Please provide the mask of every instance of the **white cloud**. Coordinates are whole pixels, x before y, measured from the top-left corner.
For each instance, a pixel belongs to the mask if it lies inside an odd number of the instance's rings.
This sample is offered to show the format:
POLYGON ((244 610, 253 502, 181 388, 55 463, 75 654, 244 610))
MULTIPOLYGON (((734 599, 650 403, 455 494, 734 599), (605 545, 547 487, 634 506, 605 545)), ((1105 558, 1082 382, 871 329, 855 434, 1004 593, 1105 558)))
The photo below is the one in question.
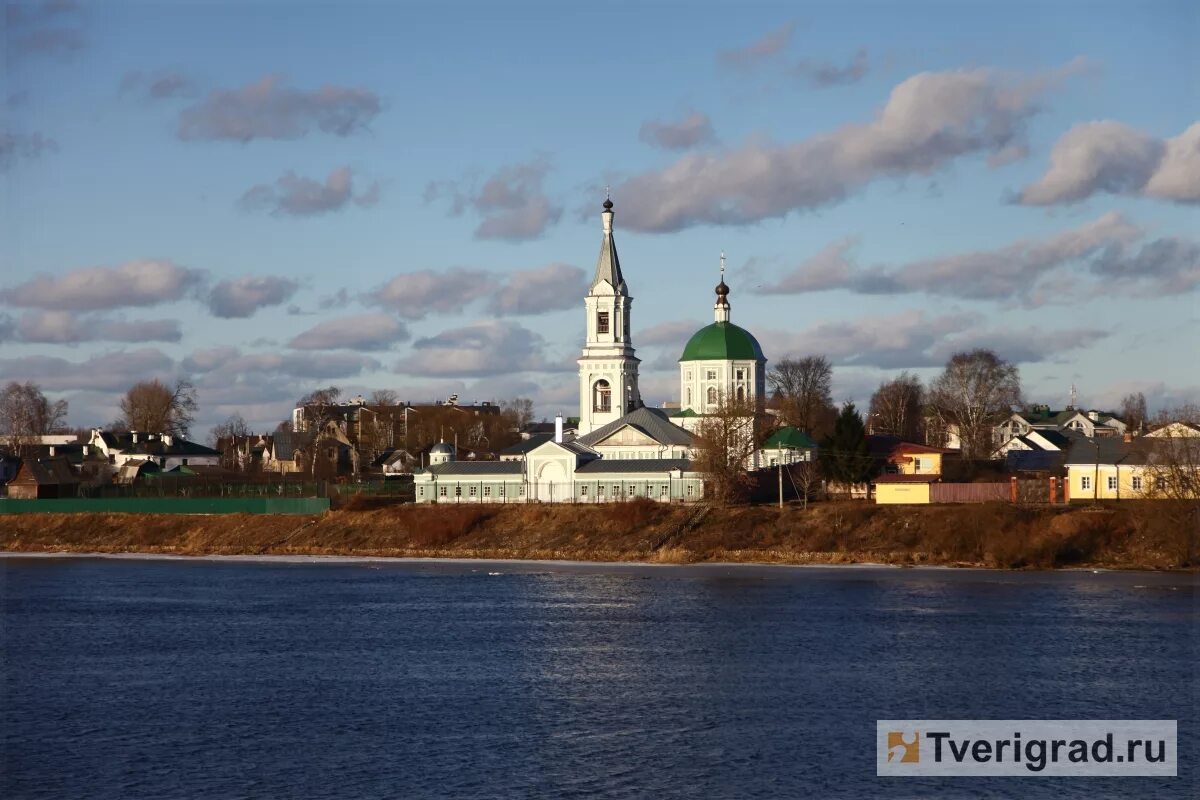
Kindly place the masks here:
POLYGON ((298 290, 298 283, 292 279, 272 276, 247 277, 219 282, 208 295, 208 307, 215 316, 223 318, 242 318, 252 316, 258 309, 283 304, 298 290))
POLYGON ((242 88, 213 90, 203 100, 183 110, 179 116, 178 135, 183 140, 229 140, 247 142, 256 139, 290 140, 300 138, 315 130, 343 137, 366 130, 381 108, 380 98, 367 89, 326 86, 311 91, 284 87, 279 76, 267 76, 242 88))
POLYGON ((843 66, 832 62, 803 60, 795 68, 796 73, 807 80, 814 88, 827 88, 857 83, 865 76, 869 68, 867 50, 859 49, 851 61, 843 66))
POLYGON ((550 163, 546 157, 536 157, 530 161, 500 168, 478 187, 471 185, 464 187, 461 181, 430 182, 425 191, 426 203, 446 198, 451 200, 450 214, 456 216, 463 214, 469 208, 482 218, 474 233, 477 239, 498 239, 516 241, 538 238, 561 217, 562 207, 552 202, 543 190, 543 182, 550 169, 550 163))
POLYGON ((797 26, 795 22, 789 22, 767 33, 752 43, 743 47, 723 50, 717 56, 718 63, 728 67, 743 69, 756 65, 768 60, 782 52, 790 45, 797 26))
POLYGON ((71 344, 94 341, 133 342, 178 342, 182 338, 179 321, 171 319, 139 320, 111 319, 92 315, 81 315, 67 311, 34 311, 23 314, 15 326, 16 339, 23 342, 35 343, 71 344))
POLYGON ((1078 202, 1098 193, 1137 195, 1181 202, 1200 202, 1200 122, 1194 124, 1177 137, 1164 141, 1115 120, 1076 124, 1056 142, 1051 152, 1049 168, 1037 181, 1021 190, 1019 202, 1029 205, 1068 204, 1078 202))
POLYGON ((918 74, 897 85, 876 118, 786 145, 754 140, 734 150, 688 154, 667 167, 631 177, 613 189, 621 201, 625 227, 643 231, 670 232, 701 224, 738 225, 753 223, 835 203, 878 178, 929 175, 965 155, 998 155, 1023 140, 1026 123, 1038 110, 1037 100, 1053 82, 1078 68, 1073 64, 1052 74, 1012 77, 984 69, 918 74))
POLYGON ((670 150, 683 150, 715 141, 715 136, 709 116, 698 111, 692 111, 682 119, 675 121, 648 120, 642 124, 639 130, 639 140, 654 147, 670 150))
POLYGON ((60 277, 43 275, 0 293, 0 299, 14 306, 59 310, 83 311, 155 305, 180 299, 203 279, 199 271, 185 268, 164 260, 131 261, 116 268, 102 267, 83 268, 67 272, 60 277))
POLYGON ((441 271, 425 270, 399 274, 382 286, 362 295, 363 303, 390 309, 406 319, 422 319, 430 314, 457 313, 474 301, 492 295, 500 285, 493 274, 483 270, 457 267, 441 271))
POLYGON ((1108 331, 1096 329, 1073 329, 1046 331, 1035 328, 986 328, 985 318, 978 314, 958 313, 931 316, 919 311, 906 311, 891 315, 819 323, 800 332, 780 331, 763 331, 759 338, 769 359, 776 360, 788 356, 825 355, 836 365, 898 369, 942 366, 954 352, 984 347, 995 350, 1000 357, 1019 363, 1041 362, 1096 343, 1109 335, 1108 331))
POLYGON ((6 380, 33 381, 47 391, 84 390, 104 392, 125 391, 137 382, 154 378, 169 380, 174 370, 174 360, 154 347, 134 350, 105 353, 74 362, 63 358, 37 355, 6 359, 0 359, 0 372, 6 380))
POLYGON ((841 289, 863 294, 890 294, 922 293, 933 296, 1023 303, 1030 306, 1079 300, 1118 289, 1129 295, 1151 296, 1192 291, 1200 286, 1200 243, 1170 236, 1147 240, 1144 230, 1118 213, 1111 212, 1081 226, 1048 237, 1018 240, 1002 247, 914 261, 893 267, 858 265, 851 256, 856 239, 838 240, 774 281, 753 290, 760 294, 783 294, 841 289))
POLYGON ((431 376, 476 377, 505 374, 530 370, 543 370, 550 366, 542 354, 542 337, 516 323, 502 321, 486 321, 448 331, 414 341, 412 354, 398 361, 395 366, 395 372, 431 376))
POLYGON ((410 337, 407 328, 393 317, 383 313, 369 313, 324 321, 294 337, 289 343, 290 347, 302 350, 347 349, 370 350, 383 350, 410 337))
POLYGON ((243 195, 240 201, 241 206, 246 209, 267 211, 274 215, 311 216, 340 210, 352 203, 361 207, 368 207, 377 203, 379 196, 379 183, 375 182, 356 195, 353 184, 353 175, 350 168, 343 166, 333 170, 323 183, 310 178, 298 176, 293 172, 287 172, 272 184, 260 184, 250 188, 243 195))
POLYGON ((189 372, 204 373, 217 372, 227 376, 235 376, 243 373, 252 377, 266 375, 321 380, 356 376, 365 371, 377 369, 382 365, 376 359, 352 353, 277 352, 241 353, 237 348, 221 347, 196 351, 181 362, 182 369, 189 372))
POLYGON ((487 306, 488 311, 499 316, 540 314, 551 311, 579 307, 588 289, 587 275, 581 268, 559 263, 554 263, 542 268, 516 271, 507 276, 502 287, 493 294, 487 306))

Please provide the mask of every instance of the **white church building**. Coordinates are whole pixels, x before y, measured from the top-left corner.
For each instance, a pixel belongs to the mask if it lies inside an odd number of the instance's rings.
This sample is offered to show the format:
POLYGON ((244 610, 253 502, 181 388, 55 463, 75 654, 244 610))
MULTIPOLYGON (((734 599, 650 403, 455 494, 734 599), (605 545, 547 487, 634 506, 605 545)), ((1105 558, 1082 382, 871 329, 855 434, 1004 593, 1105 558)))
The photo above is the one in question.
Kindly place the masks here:
POLYGON ((694 502, 704 497, 704 477, 693 469, 695 431, 705 414, 715 412, 722 396, 749 403, 761 410, 765 400, 765 357, 754 335, 730 322, 729 288, 724 281, 724 256, 721 263, 722 278, 715 291, 714 322, 700 329, 688 340, 680 358, 680 398, 677 410, 645 406, 638 385, 639 363, 630 334, 633 298, 622 272, 613 235, 614 206, 610 199, 603 204, 601 246, 593 280, 585 299, 585 340, 579 364, 579 423, 577 436, 565 437, 560 418, 555 437, 512 461, 458 462, 448 444, 431 449, 429 466, 413 475, 417 502, 609 502, 643 498, 666 502, 694 502))

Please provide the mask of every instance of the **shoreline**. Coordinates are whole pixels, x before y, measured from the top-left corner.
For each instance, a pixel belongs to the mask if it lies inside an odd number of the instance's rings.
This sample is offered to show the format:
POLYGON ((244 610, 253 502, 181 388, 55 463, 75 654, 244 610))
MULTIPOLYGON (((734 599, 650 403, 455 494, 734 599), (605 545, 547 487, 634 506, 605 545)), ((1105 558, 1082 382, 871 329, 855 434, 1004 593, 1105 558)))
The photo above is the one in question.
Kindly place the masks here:
POLYGON ((1111 508, 1027 507, 999 504, 906 507, 832 502, 810 508, 755 506, 702 509, 634 502, 607 506, 498 505, 394 506, 336 510, 317 515, 38 514, 7 515, 0 526, 0 554, 75 554, 247 559, 280 557, 370 559, 419 563, 478 561, 496 563, 797 566, 936 567, 951 569, 1196 571, 1200 566, 1200 536, 1150 503, 1111 508))
MULTIPOLYGON (((425 572, 427 567, 446 575, 483 573, 488 577, 552 573, 567 575, 615 574, 641 576, 688 577, 713 576, 771 579, 793 576, 820 579, 846 578, 856 573, 870 577, 889 576, 901 579, 932 577, 953 581, 971 581, 986 577, 993 580, 1048 581, 1088 579, 1110 584, 1125 584, 1137 580, 1148 580, 1157 587, 1200 588, 1200 571, 1192 569, 1155 570, 1078 567, 1016 570, 990 567, 928 564, 919 566, 879 563, 812 563, 798 564, 755 562, 666 563, 647 561, 595 561, 552 559, 526 559, 275 554, 218 554, 196 555, 124 552, 118 553, 49 551, 27 552, 0 550, 0 566, 13 561, 99 560, 103 561, 315 566, 341 566, 390 567, 399 572, 425 572)), ((1134 583, 1131 588, 1145 589, 1153 586, 1134 583)))

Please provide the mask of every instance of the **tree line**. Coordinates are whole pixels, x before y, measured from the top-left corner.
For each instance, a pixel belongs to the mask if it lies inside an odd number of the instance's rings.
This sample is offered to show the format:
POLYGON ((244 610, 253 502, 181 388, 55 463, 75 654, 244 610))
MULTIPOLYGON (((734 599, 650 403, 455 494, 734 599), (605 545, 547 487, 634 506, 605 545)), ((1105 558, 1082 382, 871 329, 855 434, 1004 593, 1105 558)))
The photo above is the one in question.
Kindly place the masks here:
MULTIPOLYGON (((136 431, 186 437, 193 422, 198 407, 195 390, 191 383, 182 379, 171 386, 156 379, 135 383, 118 402, 120 416, 108 425, 109 430, 136 431)), ((48 399, 38 384, 31 382, 21 383, 14 381, 7 384, 0 393, 0 442, 17 455, 25 455, 44 435, 72 432, 67 423, 69 405, 65 399, 53 401, 48 399)))
MULTIPOLYGON (((767 373, 770 415, 761 413, 752 403, 721 397, 716 410, 700 423, 697 468, 708 476, 712 496, 725 503, 742 497, 751 479, 743 466, 775 429, 790 425, 808 434, 818 446, 818 462, 802 466, 802 481, 819 475, 825 480, 846 485, 860 484, 872 478, 879 467, 868 446, 868 435, 888 435, 904 441, 944 448, 955 433, 963 460, 988 461, 995 451, 994 428, 1025 405, 1018 367, 987 348, 953 353, 942 370, 927 386, 917 374, 907 371, 881 382, 872 394, 865 417, 850 400, 838 406, 832 396, 833 367, 828 358, 820 355, 780 359, 767 373)), ((1123 397, 1119 414, 1131 431, 1143 431, 1149 421, 1144 394, 1134 392, 1123 397)), ((1191 404, 1158 413, 1158 423, 1173 421, 1200 422, 1200 410, 1191 404)))

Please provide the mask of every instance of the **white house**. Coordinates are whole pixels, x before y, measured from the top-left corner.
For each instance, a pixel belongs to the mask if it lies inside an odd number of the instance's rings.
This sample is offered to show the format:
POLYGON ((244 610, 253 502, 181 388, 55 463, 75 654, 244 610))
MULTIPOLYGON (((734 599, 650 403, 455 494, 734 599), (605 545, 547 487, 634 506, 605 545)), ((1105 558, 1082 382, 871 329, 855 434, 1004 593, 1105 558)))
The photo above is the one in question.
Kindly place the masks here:
POLYGON ((179 466, 220 466, 222 456, 219 451, 188 440, 167 434, 147 433, 134 431, 118 433, 92 429, 87 444, 90 452, 100 454, 119 470, 127 463, 137 461, 148 461, 156 464, 164 471, 179 466))

